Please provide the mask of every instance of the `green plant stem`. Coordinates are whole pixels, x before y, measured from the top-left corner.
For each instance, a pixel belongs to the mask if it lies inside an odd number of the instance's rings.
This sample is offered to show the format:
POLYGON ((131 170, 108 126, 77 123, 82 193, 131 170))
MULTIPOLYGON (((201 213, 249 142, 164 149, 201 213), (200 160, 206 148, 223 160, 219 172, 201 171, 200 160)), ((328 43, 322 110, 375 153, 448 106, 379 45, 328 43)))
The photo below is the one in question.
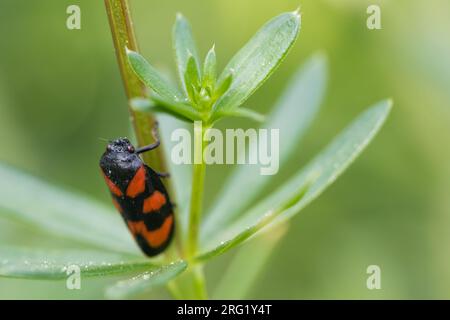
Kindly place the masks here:
POLYGON ((189 221, 188 234, 186 250, 186 256, 189 261, 196 255, 198 246, 199 226, 200 224, 203 206, 203 200, 205 180, 206 170, 206 165, 203 158, 203 153, 205 146, 204 136, 208 126, 201 125, 201 129, 194 128, 194 151, 193 180, 190 206, 189 221))
MULTIPOLYGON (((147 112, 140 112, 132 109, 130 103, 135 98, 146 97, 146 91, 143 85, 129 65, 127 56, 126 49, 132 50, 138 53, 138 48, 129 7, 128 0, 104 0, 108 17, 117 59, 125 90, 128 101, 128 108, 131 120, 137 141, 140 146, 148 145, 154 142, 152 131, 155 124, 155 118, 147 112)), ((167 167, 163 151, 165 149, 161 147, 142 155, 145 162, 157 170, 163 172, 167 172, 167 167)), ((174 189, 170 179, 165 179, 165 186, 174 199, 174 189)), ((173 284, 169 289, 175 298, 179 297, 181 294, 173 284)), ((165 258, 168 260, 172 259, 174 255, 174 249, 172 246, 165 258)))
POLYGON ((199 299, 207 299, 207 293, 203 265, 195 262, 194 259, 197 254, 198 248, 199 228, 201 220, 203 205, 203 201, 205 182, 206 168, 206 164, 203 158, 203 154, 207 143, 204 138, 206 130, 211 126, 202 124, 201 129, 194 127, 194 155, 193 178, 192 192, 190 205, 189 222, 186 250, 185 254, 187 259, 190 264, 190 268, 186 273, 187 282, 192 286, 189 291, 190 297, 188 298, 199 299))
POLYGON ((199 264, 191 264, 185 272, 175 279, 170 282, 168 288, 173 297, 184 300, 200 300, 207 299, 208 297, 206 286, 205 278, 203 270, 203 265, 199 264))
MULTIPOLYGON (((135 74, 128 62, 126 52, 126 48, 138 52, 138 48, 135 36, 129 7, 128 0, 105 0, 105 5, 109 20, 113 40, 117 58, 126 94, 129 102, 132 98, 145 97, 145 88, 135 74)), ((147 113, 133 111, 129 104, 129 110, 137 141, 140 146, 147 145, 153 143, 152 129, 155 122, 155 118, 147 113)), ((163 152, 163 148, 159 148, 151 152, 143 154, 144 161, 159 171, 167 171, 167 168, 163 152)), ((166 181, 166 185, 173 195, 173 190, 170 181, 166 181)))
POLYGON ((173 298, 180 300, 183 299, 183 295, 178 286, 178 285, 175 278, 167 284, 167 288, 173 298))
POLYGON ((204 183, 206 170, 206 166, 203 162, 200 164, 195 164, 193 170, 193 182, 191 199, 190 210, 187 246, 187 256, 189 259, 194 257, 197 252, 198 243, 199 226, 201 218, 202 212, 202 207, 204 188, 204 183))
MULTIPOLYGON (((130 101, 134 98, 145 97, 145 89, 140 81, 135 74, 128 62, 126 52, 126 48, 138 52, 138 49, 129 8, 128 0, 105 0, 106 11, 108 15, 117 58, 128 101, 130 101)), ((202 128, 200 136, 201 139, 199 152, 201 160, 199 164, 194 165, 194 175, 190 214, 189 232, 187 243, 187 257, 191 260, 197 252, 197 245, 202 207, 204 188, 205 173, 206 167, 202 157, 205 144, 203 140, 204 133, 207 128, 202 128)), ((147 145, 154 142, 151 132, 156 119, 147 113, 134 111, 129 104, 129 110, 136 137, 139 145, 147 145)), ((207 298, 205 280, 202 265, 192 265, 188 275, 190 286, 189 290, 193 298, 202 299, 207 298)), ((160 171, 167 171, 163 148, 159 148, 151 152, 144 154, 144 161, 148 164, 160 171)), ((184 295, 183 290, 179 288, 176 283, 172 283, 168 288, 176 298, 184 295)), ((173 196, 173 188, 169 180, 166 180, 166 185, 173 196)))
MULTIPOLYGON (((128 102, 128 108, 137 141, 140 146, 148 145, 154 142, 152 131, 155 124, 155 118, 147 112, 141 112, 133 110, 130 103, 134 98, 141 98, 146 96, 146 91, 144 86, 132 69, 128 61, 126 50, 127 48, 138 53, 138 48, 129 7, 128 0, 105 0, 105 5, 109 20, 113 40, 117 58, 128 102)), ((162 146, 150 152, 144 153, 142 155, 145 162, 157 171, 164 172, 168 171, 164 154, 163 152, 164 148, 162 146)), ((173 186, 170 179, 165 179, 165 185, 173 199, 175 199, 173 186)))
POLYGON ((203 300, 208 298, 206 287, 205 276, 204 277, 203 265, 196 264, 193 268, 194 290, 196 299, 201 299, 203 300))

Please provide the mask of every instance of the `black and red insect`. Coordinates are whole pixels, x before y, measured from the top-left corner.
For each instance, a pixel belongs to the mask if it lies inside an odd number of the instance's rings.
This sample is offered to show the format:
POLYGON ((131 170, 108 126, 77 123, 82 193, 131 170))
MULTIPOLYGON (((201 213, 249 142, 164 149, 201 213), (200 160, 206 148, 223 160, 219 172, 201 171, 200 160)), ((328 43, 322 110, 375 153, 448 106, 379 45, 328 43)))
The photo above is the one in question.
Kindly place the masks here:
POLYGON ((120 138, 109 143, 105 152, 101 157, 100 164, 105 180, 112 195, 113 203, 122 216, 129 229, 142 251, 148 256, 154 256, 162 252, 169 245, 174 232, 174 222, 173 205, 160 178, 168 175, 158 173, 143 163, 139 154, 157 148, 160 144, 157 132, 157 125, 154 126, 153 133, 156 143, 136 150, 127 138, 120 138))

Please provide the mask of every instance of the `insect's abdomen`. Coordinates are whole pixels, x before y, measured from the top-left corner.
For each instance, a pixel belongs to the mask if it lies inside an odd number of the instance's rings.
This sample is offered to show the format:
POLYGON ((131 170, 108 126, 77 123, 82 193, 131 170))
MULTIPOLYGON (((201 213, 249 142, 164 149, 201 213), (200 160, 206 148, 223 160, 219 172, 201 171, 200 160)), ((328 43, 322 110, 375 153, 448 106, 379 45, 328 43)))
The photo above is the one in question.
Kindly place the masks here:
POLYGON ((157 174, 150 168, 143 164, 130 176, 116 172, 108 175, 104 173, 105 179, 113 198, 113 202, 117 209, 121 214, 139 246, 144 253, 149 256, 154 256, 162 252, 169 244, 173 235, 175 222, 173 212, 173 208, 165 188, 157 174), (119 177, 126 178, 119 181, 113 181, 114 177, 119 177))

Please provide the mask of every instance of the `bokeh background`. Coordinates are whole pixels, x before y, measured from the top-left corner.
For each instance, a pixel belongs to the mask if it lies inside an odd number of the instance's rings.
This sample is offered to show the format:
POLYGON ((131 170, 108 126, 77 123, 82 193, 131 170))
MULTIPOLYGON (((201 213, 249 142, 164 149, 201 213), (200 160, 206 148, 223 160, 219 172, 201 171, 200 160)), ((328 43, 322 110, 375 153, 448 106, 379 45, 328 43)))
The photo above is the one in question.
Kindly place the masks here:
MULTIPOLYGON (((138 38, 143 54, 164 71, 175 75, 171 41, 171 29, 176 12, 180 11, 190 20, 203 55, 214 42, 221 68, 262 24, 279 13, 302 7, 302 28, 299 40, 281 67, 248 103, 263 112, 268 111, 292 73, 309 56, 319 50, 327 53, 330 73, 327 94, 318 117, 285 172, 296 169, 305 163, 361 111, 373 103, 387 97, 393 97, 395 107, 384 128, 365 152, 330 189, 292 221, 289 230, 265 265, 248 297, 252 298, 327 299, 346 298, 380 299, 450 298, 450 49, 450 3, 446 0, 327 0, 212 0, 131 0, 138 38), (371 4, 380 4, 382 11, 382 31, 366 29, 366 8, 371 4), (382 290, 366 289, 366 267, 373 264, 380 265, 382 272, 382 290)), ((126 102, 114 53, 103 1, 77 0, 0 0, 0 161, 10 164, 66 189, 81 192, 110 204, 97 164, 105 143, 98 139, 127 135, 129 130, 126 102), (66 7, 71 4, 79 4, 82 11, 82 29, 74 32, 66 29, 66 7)), ((32 281, 0 279, 0 299, 26 298, 102 298, 102 288, 112 279, 86 280, 81 291, 67 291, 63 282, 32 281)), ((61 240, 51 239, 11 221, 0 219, 0 243, 53 247, 71 245, 61 240)), ((206 269, 210 287, 218 282, 236 250, 210 263, 206 269)), ((209 168, 207 181, 211 194, 217 192, 229 167, 209 168)), ((220 127, 248 125, 246 121, 226 120, 220 127)), ((164 293, 156 292, 154 297, 165 297, 164 293)))

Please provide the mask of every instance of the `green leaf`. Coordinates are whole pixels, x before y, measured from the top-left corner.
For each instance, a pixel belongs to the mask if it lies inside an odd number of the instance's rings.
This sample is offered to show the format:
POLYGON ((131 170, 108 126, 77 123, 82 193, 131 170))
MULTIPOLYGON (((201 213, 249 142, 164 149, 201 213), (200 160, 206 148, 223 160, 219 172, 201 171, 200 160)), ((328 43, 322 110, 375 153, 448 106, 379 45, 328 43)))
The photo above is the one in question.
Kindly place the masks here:
POLYGON ((220 243, 216 242, 214 246, 212 246, 196 257, 196 260, 202 262, 224 253, 247 240, 266 227, 278 217, 278 216, 283 214, 298 203, 305 195, 314 176, 310 176, 309 182, 303 185, 281 203, 269 209, 263 214, 251 221, 248 219, 241 222, 225 230, 219 235, 220 239, 220 243))
POLYGON ((168 82, 164 78, 156 69, 147 62, 145 58, 138 53, 127 49, 127 54, 129 62, 133 70, 141 81, 148 87, 150 88, 165 101, 176 103, 182 100, 180 93, 168 82))
POLYGON ((244 215, 229 227, 222 226, 222 231, 203 244, 203 249, 199 259, 204 260, 222 253, 233 247, 238 240, 249 237, 249 228, 253 228, 266 219, 265 214, 272 218, 265 225, 283 221, 298 213, 302 209, 321 194, 331 183, 335 181, 365 148, 380 129, 391 109, 391 101, 387 100, 375 105, 361 115, 304 169, 297 174, 289 181, 252 208, 244 215), (300 189, 310 185, 304 197, 298 197, 300 189), (280 214, 274 218, 274 212, 280 214))
POLYGON ((144 258, 125 256, 118 254, 99 251, 81 250, 51 250, 10 247, 1 246, 0 249, 0 276, 5 277, 48 280, 54 280, 67 279, 68 268, 74 265, 79 267, 81 277, 91 277, 124 274, 154 269, 158 267, 144 258))
MULTIPOLYGON (((225 79, 218 84, 217 87, 214 92, 213 97, 215 99, 219 98, 219 97, 223 96, 223 94, 227 92, 233 82, 235 72, 233 71, 235 70, 230 70, 229 74, 225 77, 225 79)), ((224 110, 220 111, 223 112, 224 110)))
MULTIPOLYGON (((279 167, 283 168, 285 164, 298 149, 299 143, 315 117, 322 102, 327 80, 327 67, 326 58, 321 54, 316 54, 305 63, 295 74, 273 109, 272 113, 267 116, 267 123, 261 128, 274 129, 279 129, 280 138, 279 153, 279 167)), ((260 174, 259 167, 252 165, 241 165, 236 168, 219 193, 218 199, 214 204, 202 227, 202 239, 205 240, 235 219, 251 204, 270 182, 272 177, 260 174), (242 196, 241 190, 246 190, 245 197, 242 196), (233 201, 239 197, 240 201, 233 201), (237 184, 241 188, 235 188, 237 184)), ((249 152, 254 154, 258 152, 258 145, 249 145, 249 152)))
POLYGON ((179 75, 183 88, 185 88, 187 95, 188 91, 186 89, 185 76, 189 58, 191 56, 193 57, 196 64, 198 70, 200 69, 199 58, 197 49, 189 22, 187 20, 182 14, 178 13, 177 15, 175 24, 173 30, 173 43, 178 71, 179 75))
POLYGON ((213 299, 229 299, 240 300, 248 298, 248 293, 251 289, 266 266, 268 260, 280 241, 286 233, 288 229, 287 223, 278 226, 269 232, 264 232, 256 237, 240 248, 232 260, 229 266, 227 266, 225 274, 221 278, 219 283, 214 291, 213 299))
POLYGON ((218 100, 214 107, 216 111, 235 108, 243 104, 248 97, 261 85, 279 65, 290 49, 295 41, 299 32, 300 26, 300 16, 297 11, 282 14, 274 18, 264 25, 248 43, 236 54, 225 68, 219 79, 219 84, 230 74, 231 70, 235 70, 235 76, 232 84, 228 91, 218 100))
POLYGON ((209 51, 205 59, 203 69, 202 86, 208 89, 211 97, 215 88, 215 84, 217 75, 217 61, 215 51, 215 47, 213 44, 213 46, 209 51))
POLYGON ((106 292, 106 297, 110 299, 121 299, 128 298, 147 293, 153 289, 162 286, 181 273, 187 268, 187 263, 184 261, 179 261, 163 266, 148 272, 146 272, 131 279, 117 282, 116 284, 108 288, 106 292))
POLYGON ((265 120, 265 116, 255 111, 248 109, 244 108, 241 108, 237 109, 226 111, 216 113, 217 119, 213 120, 217 120, 223 117, 240 117, 247 118, 253 120, 257 122, 264 122, 265 120))
MULTIPOLYGON (((184 240, 188 227, 189 211, 189 207, 192 185, 192 165, 188 164, 176 164, 172 161, 167 161, 172 180, 175 190, 176 199, 174 199, 176 205, 177 221, 177 229, 180 230, 182 237, 184 240)), ((190 126, 170 116, 161 114, 158 118, 162 141, 164 141, 164 146, 166 159, 171 159, 171 153, 175 145, 179 143, 178 137, 174 137, 175 141, 172 140, 172 134, 179 129, 191 132, 190 126)))
MULTIPOLYGON (((34 227, 48 233, 87 244, 93 246, 107 249, 116 252, 140 254, 120 215, 113 210, 111 204, 111 210, 103 205, 97 202, 72 192, 65 191, 60 187, 53 186, 38 179, 16 170, 0 163, 0 215, 12 219, 28 223, 34 227)), ((98 179, 101 179, 100 169, 98 179)))
POLYGON ((197 91, 200 86, 199 79, 199 71, 196 62, 192 55, 188 59, 188 63, 184 78, 185 78, 185 80, 186 90, 190 99, 192 103, 196 104, 196 97, 197 91))
POLYGON ((202 120, 202 115, 195 109, 189 105, 182 103, 172 102, 168 102, 163 100, 156 96, 152 96, 152 99, 139 98, 135 98, 130 101, 131 108, 135 111, 139 112, 152 113, 164 113, 169 114, 179 119, 190 123, 198 120, 202 120))

